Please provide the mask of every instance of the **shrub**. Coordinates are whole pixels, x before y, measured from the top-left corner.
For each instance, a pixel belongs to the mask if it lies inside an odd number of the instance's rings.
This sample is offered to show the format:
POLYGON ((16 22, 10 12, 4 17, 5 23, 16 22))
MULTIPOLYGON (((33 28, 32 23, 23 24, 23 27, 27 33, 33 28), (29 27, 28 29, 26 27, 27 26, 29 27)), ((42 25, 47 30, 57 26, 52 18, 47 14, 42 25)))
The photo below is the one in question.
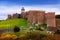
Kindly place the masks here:
POLYGON ((3 39, 4 40, 55 40, 53 35, 46 33, 45 33, 41 31, 42 32, 38 31, 26 31, 19 36, 17 36, 13 34, 7 34, 3 36, 0 37, 1 40, 3 39))
POLYGON ((7 40, 13 40, 17 38, 17 36, 13 34, 4 34, 6 35, 2 35, 0 38, 0 39, 7 40))
POLYGON ((40 24, 39 27, 42 27, 46 29, 47 28, 47 24, 40 24))
POLYGON ((16 26, 14 28, 14 32, 19 32, 20 30, 20 28, 16 26))
POLYGON ((53 36, 53 35, 48 34, 50 35, 47 34, 43 34, 39 32, 36 32, 30 31, 28 32, 27 32, 24 34, 20 36, 20 40, 55 40, 53 36))
POLYGON ((60 30, 58 30, 54 33, 56 34, 60 34, 60 30))
POLYGON ((40 40, 56 40, 54 36, 52 35, 48 35, 47 37, 44 37, 40 40))

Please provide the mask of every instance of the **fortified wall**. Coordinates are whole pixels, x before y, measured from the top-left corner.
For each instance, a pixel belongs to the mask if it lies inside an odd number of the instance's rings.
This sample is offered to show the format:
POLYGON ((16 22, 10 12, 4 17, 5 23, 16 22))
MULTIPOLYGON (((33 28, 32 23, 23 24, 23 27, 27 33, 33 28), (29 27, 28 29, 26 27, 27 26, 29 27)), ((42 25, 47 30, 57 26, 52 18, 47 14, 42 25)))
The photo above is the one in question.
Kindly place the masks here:
POLYGON ((40 11, 40 10, 30 10, 30 11, 27 11, 25 12, 25 9, 23 8, 21 9, 21 14, 18 14, 17 13, 12 15, 8 15, 8 19, 13 19, 13 18, 24 18, 27 19, 30 23, 33 23, 33 24, 44 24, 44 23, 47 24, 48 28, 52 30, 55 30, 56 27, 60 27, 60 19, 58 19, 55 17, 55 12, 47 12, 47 13, 45 11, 40 11), (54 28, 54 29, 53 29, 54 28))
POLYGON ((56 23, 55 12, 51 12, 45 13, 45 11, 40 11, 34 10, 30 10, 30 11, 23 13, 23 17, 27 18, 27 19, 30 23, 39 24, 43 24, 44 23, 48 25, 46 26, 55 27, 56 27, 56 23))
POLYGON ((46 13, 46 20, 47 26, 54 27, 56 27, 56 23, 55 12, 50 12, 46 13))
POLYGON ((8 14, 8 19, 14 19, 21 18, 21 14, 15 13, 17 14, 10 15, 12 14, 8 14))

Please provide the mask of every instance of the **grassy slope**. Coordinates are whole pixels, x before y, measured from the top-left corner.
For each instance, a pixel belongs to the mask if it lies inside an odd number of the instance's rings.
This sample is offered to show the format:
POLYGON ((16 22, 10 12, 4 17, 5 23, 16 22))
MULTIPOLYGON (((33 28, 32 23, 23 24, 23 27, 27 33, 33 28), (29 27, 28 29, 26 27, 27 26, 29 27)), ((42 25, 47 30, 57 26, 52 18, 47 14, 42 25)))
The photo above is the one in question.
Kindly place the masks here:
POLYGON ((27 20, 21 18, 19 19, 13 19, 0 21, 0 29, 12 29, 15 25, 18 26, 23 26, 23 28, 27 28, 28 27, 27 22, 28 24, 27 20))

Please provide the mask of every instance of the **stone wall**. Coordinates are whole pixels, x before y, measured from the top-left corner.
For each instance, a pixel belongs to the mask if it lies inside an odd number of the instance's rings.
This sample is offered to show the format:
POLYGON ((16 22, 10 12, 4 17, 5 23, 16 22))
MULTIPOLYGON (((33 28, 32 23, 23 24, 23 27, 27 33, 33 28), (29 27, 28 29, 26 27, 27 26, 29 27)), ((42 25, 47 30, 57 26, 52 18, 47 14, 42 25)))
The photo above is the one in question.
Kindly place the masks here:
POLYGON ((6 19, 12 19, 14 17, 10 14, 8 14, 8 18, 6 19))
POLYGON ((56 19, 56 26, 59 27, 60 27, 60 19, 56 19))
POLYGON ((46 26, 52 27, 56 27, 56 21, 55 16, 55 12, 51 12, 45 13, 45 11, 32 10, 31 10, 27 12, 26 11, 23 15, 23 19, 24 17, 27 18, 30 23, 43 24, 44 23, 48 25, 46 26))
POLYGON ((16 13, 17 14, 13 14, 13 18, 16 19, 14 18, 18 18, 18 14, 16 13))
MULTIPOLYGON (((60 21, 59 20, 55 18, 55 12, 51 12, 45 13, 45 11, 33 10, 32 10, 25 12, 21 13, 20 17, 22 14, 22 18, 26 18, 30 23, 41 24, 46 23, 44 24, 48 24, 46 25, 50 27, 55 27, 57 26, 55 25, 60 26, 60 21)), ((8 16, 9 19, 14 18, 18 18, 19 15, 17 14, 13 14, 13 16, 9 15, 8 16)))
POLYGON ((8 18, 9 19, 14 19, 21 18, 21 14, 16 14, 18 13, 11 15, 9 13, 8 18))
POLYGON ((46 20, 48 28, 49 27, 56 27, 56 21, 55 16, 55 12, 48 12, 46 15, 46 20))
POLYGON ((28 16, 26 17, 28 17, 28 21, 32 23, 35 23, 40 24, 44 23, 45 15, 45 11, 39 11, 35 10, 31 10, 28 12, 28 16))
POLYGON ((40 11, 37 13, 38 23, 38 24, 42 24, 45 23, 45 11, 40 11))

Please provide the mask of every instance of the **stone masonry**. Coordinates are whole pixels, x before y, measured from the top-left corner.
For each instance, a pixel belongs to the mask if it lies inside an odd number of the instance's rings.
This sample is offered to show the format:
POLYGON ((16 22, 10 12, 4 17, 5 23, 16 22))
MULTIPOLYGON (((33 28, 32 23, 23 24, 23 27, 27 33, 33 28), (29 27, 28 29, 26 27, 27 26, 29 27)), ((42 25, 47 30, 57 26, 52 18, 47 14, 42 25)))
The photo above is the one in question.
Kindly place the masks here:
POLYGON ((46 14, 46 18, 47 26, 54 27, 56 27, 56 21, 55 16, 55 12, 49 12, 47 13, 46 14))
POLYGON ((55 12, 51 12, 45 13, 45 11, 32 10, 31 10, 26 13, 24 13, 25 17, 27 16, 28 21, 31 23, 39 24, 43 24, 44 23, 48 25, 46 26, 55 27, 56 27, 56 21, 55 16, 55 12), (27 14, 28 12, 28 16, 27 14))

